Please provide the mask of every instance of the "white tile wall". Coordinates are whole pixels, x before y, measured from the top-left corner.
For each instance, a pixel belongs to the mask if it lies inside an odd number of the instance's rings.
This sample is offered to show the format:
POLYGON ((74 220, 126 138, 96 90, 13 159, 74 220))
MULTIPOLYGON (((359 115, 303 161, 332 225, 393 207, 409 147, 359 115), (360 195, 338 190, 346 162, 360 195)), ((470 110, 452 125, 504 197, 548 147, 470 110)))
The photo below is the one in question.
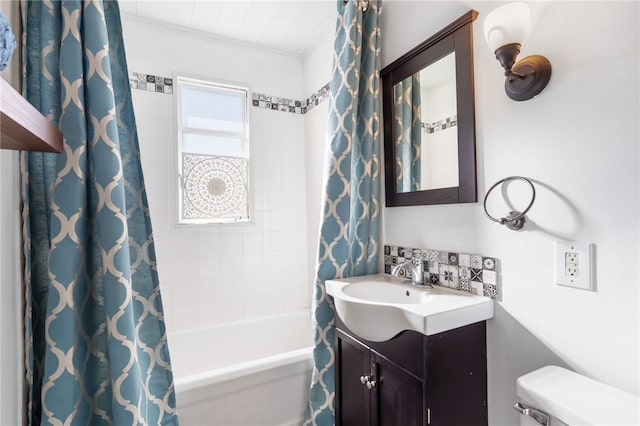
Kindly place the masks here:
MULTIPOLYGON (((309 268, 308 273, 308 281, 313 282, 315 275, 315 264, 317 256, 319 227, 323 202, 324 185, 323 176, 325 169, 325 149, 327 134, 327 119, 330 103, 326 100, 304 115, 305 125, 306 159, 306 196, 308 225, 307 230, 308 247, 307 248, 309 268)), ((313 52, 306 57, 304 65, 305 82, 305 93, 312 93, 317 90, 331 80, 333 47, 334 39, 332 34, 327 36, 319 42, 313 52)), ((291 173, 295 173, 292 169, 287 169, 291 173)))
MULTIPOLYGON (((304 116, 252 107, 250 137, 252 204, 253 222, 248 224, 175 226, 175 175, 173 96, 133 89, 133 99, 139 133, 142 160, 155 236, 160 282, 168 330, 181 330, 302 308, 310 305, 310 283, 308 278, 304 120, 304 116)), ((233 82, 233 70, 242 69, 242 82, 250 81, 253 90, 287 97, 302 98, 302 63, 292 58, 263 53, 234 49, 233 58, 226 54, 227 61, 235 60, 226 71, 204 64, 198 51, 179 59, 180 70, 189 69, 195 75, 233 82), (269 63, 267 72, 255 62, 269 63)), ((182 37, 186 46, 193 45, 186 35, 148 24, 129 26, 124 20, 125 38, 130 70, 171 76, 175 68, 171 60, 148 49, 144 41, 153 33, 154 45, 166 41, 167 45, 182 37)), ((216 49, 232 49, 217 42, 205 46, 214 58, 216 49)), ((198 46, 203 47, 207 41, 197 40, 198 46)))

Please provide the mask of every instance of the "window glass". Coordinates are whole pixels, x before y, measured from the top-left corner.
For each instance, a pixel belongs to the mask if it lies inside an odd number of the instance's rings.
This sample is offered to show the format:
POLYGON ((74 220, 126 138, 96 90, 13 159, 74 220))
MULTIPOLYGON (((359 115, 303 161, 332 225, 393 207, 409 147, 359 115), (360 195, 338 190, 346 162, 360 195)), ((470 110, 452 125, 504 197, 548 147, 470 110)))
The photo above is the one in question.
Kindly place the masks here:
POLYGON ((247 99, 249 89, 205 81, 178 77, 176 81, 177 85, 178 112, 179 204, 179 223, 186 224, 243 222, 249 220, 249 149, 247 99))
POLYGON ((195 134, 183 133, 183 152, 197 154, 217 155, 234 156, 239 157, 243 156, 243 139, 239 137, 228 137, 219 135, 195 134))
POLYGON ((186 86, 182 91, 181 101, 182 121, 182 127, 242 133, 245 127, 245 110, 246 94, 235 91, 213 89, 202 85, 196 86, 186 86))

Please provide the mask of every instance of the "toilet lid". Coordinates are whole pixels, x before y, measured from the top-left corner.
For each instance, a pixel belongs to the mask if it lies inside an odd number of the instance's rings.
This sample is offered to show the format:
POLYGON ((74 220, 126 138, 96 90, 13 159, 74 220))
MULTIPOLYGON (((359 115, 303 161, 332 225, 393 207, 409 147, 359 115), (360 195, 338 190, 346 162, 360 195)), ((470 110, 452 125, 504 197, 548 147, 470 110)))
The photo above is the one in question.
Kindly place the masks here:
POLYGON ((526 403, 570 425, 591 425, 595 426, 610 425, 640 425, 640 398, 563 368, 555 366, 547 366, 517 378, 517 395, 526 403))

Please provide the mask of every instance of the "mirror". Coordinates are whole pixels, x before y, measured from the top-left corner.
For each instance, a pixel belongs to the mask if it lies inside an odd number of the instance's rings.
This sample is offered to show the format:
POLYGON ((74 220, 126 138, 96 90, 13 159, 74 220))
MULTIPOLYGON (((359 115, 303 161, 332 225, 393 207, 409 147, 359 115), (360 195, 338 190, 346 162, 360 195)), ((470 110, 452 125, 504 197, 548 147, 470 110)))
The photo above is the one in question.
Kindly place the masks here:
POLYGON ((384 129, 386 206, 399 206, 477 202, 475 152, 475 133, 472 43, 472 24, 478 13, 472 10, 382 70, 384 129))

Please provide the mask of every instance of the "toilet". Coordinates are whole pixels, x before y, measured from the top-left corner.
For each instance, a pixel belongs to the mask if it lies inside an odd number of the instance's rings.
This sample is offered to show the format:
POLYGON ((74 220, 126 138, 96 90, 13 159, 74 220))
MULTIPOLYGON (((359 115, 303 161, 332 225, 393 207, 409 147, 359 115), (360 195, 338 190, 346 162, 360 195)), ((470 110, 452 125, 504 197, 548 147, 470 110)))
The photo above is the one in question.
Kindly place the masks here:
POLYGON ((555 366, 546 366, 522 376, 517 379, 517 395, 520 401, 513 406, 521 414, 520 426, 538 426, 542 425, 553 426, 640 426, 640 399, 636 396, 622 391, 566 369, 555 366))

